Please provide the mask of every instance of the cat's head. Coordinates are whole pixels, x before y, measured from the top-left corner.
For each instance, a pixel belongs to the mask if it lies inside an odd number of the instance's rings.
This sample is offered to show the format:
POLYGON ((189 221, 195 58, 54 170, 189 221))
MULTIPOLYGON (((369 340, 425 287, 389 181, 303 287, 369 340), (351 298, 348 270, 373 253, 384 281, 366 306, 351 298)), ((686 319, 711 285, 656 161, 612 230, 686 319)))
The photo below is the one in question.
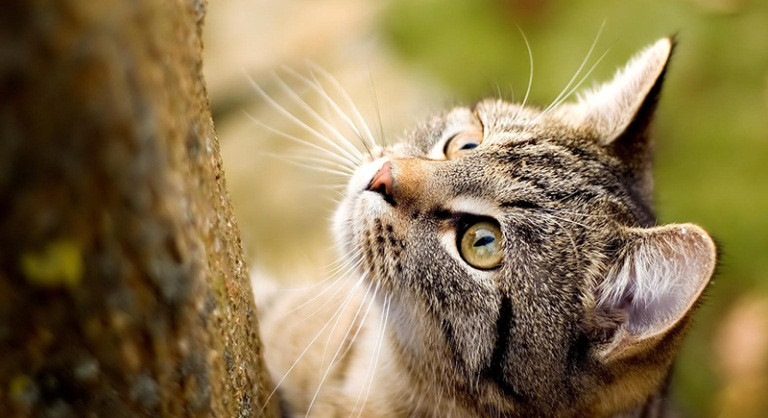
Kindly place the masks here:
POLYGON ((412 380, 454 399, 458 404, 490 414, 605 415, 638 405, 664 384, 680 338, 716 264, 715 244, 705 231, 693 224, 656 225, 651 206, 650 143, 649 126, 674 42, 664 38, 636 55, 611 81, 581 96, 577 102, 542 110, 498 100, 485 100, 472 107, 459 107, 433 117, 357 169, 334 220, 338 240, 351 254, 360 249, 362 274, 379 287, 379 297, 390 299, 388 327, 397 360, 404 363, 412 380))

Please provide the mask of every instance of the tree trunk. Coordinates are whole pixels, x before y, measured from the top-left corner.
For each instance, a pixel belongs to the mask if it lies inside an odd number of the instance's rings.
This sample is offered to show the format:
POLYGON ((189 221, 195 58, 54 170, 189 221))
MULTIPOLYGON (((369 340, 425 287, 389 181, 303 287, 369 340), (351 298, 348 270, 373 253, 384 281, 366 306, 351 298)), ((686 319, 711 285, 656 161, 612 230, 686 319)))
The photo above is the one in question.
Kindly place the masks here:
POLYGON ((201 28, 205 3, 192 0, 5 0, 0 15, 0 416, 244 416, 275 415, 274 402, 264 406, 271 389, 264 369, 254 304, 237 228, 229 201, 201 70, 201 28))

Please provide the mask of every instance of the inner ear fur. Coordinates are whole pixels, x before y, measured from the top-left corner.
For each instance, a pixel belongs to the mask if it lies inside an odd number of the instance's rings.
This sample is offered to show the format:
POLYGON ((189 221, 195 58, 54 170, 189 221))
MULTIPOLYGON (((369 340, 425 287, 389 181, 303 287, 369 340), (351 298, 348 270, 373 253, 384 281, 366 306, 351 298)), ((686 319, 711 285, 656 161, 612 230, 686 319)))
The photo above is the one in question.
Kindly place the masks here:
POLYGON ((590 313, 593 318, 600 318, 606 325, 604 329, 609 331, 601 355, 605 359, 624 357, 643 347, 647 347, 659 341, 674 330, 684 326, 714 273, 717 257, 715 244, 711 237, 699 226, 692 224, 673 224, 659 227, 627 229, 627 239, 625 247, 606 277, 597 287, 595 312, 590 313))

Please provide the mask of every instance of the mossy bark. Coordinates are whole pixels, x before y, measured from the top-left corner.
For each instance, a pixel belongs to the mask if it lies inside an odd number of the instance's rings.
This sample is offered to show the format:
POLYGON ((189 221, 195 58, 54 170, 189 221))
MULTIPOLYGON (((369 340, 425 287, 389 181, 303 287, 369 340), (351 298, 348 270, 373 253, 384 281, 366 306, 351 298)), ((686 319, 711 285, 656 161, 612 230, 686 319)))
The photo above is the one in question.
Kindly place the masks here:
POLYGON ((256 314, 236 223, 229 202, 202 74, 201 28, 205 4, 192 0, 6 0, 0 14, 0 416, 254 416, 274 414, 273 403, 263 408, 270 389, 262 362, 256 314))

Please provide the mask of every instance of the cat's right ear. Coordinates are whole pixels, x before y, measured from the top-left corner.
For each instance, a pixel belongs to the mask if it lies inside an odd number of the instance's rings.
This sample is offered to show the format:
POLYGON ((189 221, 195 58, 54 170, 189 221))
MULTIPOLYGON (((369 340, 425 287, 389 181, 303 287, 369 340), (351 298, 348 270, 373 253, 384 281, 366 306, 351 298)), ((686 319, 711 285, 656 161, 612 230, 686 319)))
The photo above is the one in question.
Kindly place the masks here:
POLYGON ((650 228, 633 228, 628 230, 627 242, 618 260, 602 283, 597 287, 596 302, 597 316, 614 313, 613 318, 618 318, 615 330, 599 354, 605 362, 630 357, 661 342, 670 332, 683 330, 687 321, 714 272, 717 256, 716 247, 712 239, 702 228, 692 224, 673 224, 665 226, 650 228))
POLYGON ((651 124, 662 86, 665 72, 675 44, 674 38, 663 38, 639 52, 621 69, 616 73, 613 79, 582 94, 576 103, 563 104, 555 110, 555 114, 561 121, 594 140, 611 154, 619 159, 626 171, 624 175, 629 185, 635 193, 646 205, 650 206, 652 194, 651 151, 652 147, 651 124))
POLYGON ((617 146, 616 142, 644 140, 635 136, 644 136, 653 114, 661 89, 665 72, 674 47, 675 41, 671 38, 663 38, 642 50, 632 57, 624 67, 617 71, 612 80, 580 94, 577 102, 560 106, 558 110, 572 125, 585 128, 595 133, 599 142, 605 146, 617 146))

